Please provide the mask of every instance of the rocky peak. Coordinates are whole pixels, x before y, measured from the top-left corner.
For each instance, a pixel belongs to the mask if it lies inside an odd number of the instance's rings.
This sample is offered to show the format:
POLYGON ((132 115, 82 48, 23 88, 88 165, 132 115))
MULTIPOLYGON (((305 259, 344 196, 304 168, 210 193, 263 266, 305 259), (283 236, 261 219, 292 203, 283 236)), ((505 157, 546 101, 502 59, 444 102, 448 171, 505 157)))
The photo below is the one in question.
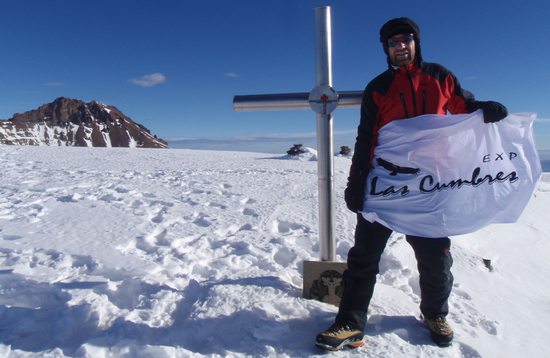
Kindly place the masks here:
POLYGON ((52 102, 41 106, 36 109, 23 113, 17 113, 9 120, 0 122, 0 143, 5 144, 78 146, 108 147, 130 147, 167 148, 167 143, 151 134, 149 130, 142 125, 135 122, 113 106, 93 101, 86 103, 82 100, 59 97, 52 102))

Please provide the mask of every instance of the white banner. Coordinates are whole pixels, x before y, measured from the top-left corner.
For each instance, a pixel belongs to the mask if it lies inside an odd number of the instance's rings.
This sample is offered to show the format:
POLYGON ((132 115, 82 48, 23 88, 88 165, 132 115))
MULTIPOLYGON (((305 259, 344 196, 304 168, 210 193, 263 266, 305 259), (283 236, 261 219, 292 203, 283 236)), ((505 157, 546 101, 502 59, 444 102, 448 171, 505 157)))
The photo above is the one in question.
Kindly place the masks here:
POLYGON ((425 115, 408 119, 392 121, 380 129, 371 170, 367 180, 363 215, 369 222, 377 221, 391 229, 405 234, 432 238, 463 234, 473 232, 492 223, 511 223, 517 220, 530 199, 542 174, 539 157, 535 148, 532 125, 537 115, 529 113, 511 114, 500 122, 487 124, 483 122, 483 115, 480 110, 470 114, 446 116, 436 115, 425 115))

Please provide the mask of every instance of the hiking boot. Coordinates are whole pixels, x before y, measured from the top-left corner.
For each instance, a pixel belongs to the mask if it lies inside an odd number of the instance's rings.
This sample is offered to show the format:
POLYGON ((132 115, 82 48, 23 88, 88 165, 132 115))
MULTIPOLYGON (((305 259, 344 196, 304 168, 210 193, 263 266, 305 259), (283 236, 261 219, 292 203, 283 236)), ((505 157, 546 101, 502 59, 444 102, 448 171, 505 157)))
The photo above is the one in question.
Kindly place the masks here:
POLYGON ((430 332, 432 341, 437 345, 441 347, 445 347, 450 346, 453 339, 454 334, 452 328, 444 316, 438 316, 433 319, 424 318, 424 322, 428 328, 430 332))
POLYGON ((333 351, 341 350, 345 348, 356 348, 364 345, 363 340, 364 335, 362 330, 355 328, 349 324, 339 322, 335 322, 328 329, 317 336, 315 345, 323 349, 333 351))

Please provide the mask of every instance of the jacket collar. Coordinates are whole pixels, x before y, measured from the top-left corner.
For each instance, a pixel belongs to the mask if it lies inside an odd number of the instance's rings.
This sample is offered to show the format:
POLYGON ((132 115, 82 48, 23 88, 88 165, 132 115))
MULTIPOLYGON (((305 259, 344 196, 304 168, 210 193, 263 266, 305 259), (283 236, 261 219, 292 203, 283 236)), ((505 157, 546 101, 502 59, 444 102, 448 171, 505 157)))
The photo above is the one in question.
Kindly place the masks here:
POLYGON ((391 65, 391 70, 395 73, 399 73, 404 74, 408 72, 415 72, 419 70, 421 66, 417 61, 414 62, 405 66, 397 66, 391 65))

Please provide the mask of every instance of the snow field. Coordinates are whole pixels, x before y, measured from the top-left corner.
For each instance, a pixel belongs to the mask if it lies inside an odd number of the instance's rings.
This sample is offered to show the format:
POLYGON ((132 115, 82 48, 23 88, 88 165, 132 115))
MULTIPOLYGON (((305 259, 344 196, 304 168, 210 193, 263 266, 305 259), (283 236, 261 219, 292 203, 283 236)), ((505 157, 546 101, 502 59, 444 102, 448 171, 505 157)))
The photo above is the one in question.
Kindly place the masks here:
MULTIPOLYGON (((0 357, 65 356, 92 357, 296 357, 325 355, 313 346, 314 336, 333 322, 336 307, 302 298, 302 261, 318 259, 316 162, 312 160, 286 160, 277 155, 251 153, 136 149, 33 147, 0 147, 0 157, 3 167, 0 184, 0 357)), ((549 290, 550 224, 546 218, 550 195, 550 179, 546 176, 518 224, 494 225, 475 233, 453 238, 455 286, 450 301, 450 320, 455 330, 456 342, 447 350, 434 346, 418 317, 419 292, 415 258, 402 234, 393 234, 381 262, 381 272, 370 309, 365 348, 343 352, 338 356, 415 357, 544 357, 544 341, 550 332, 549 290), (481 258, 491 258, 495 270, 489 273, 481 258)), ((337 157, 335 163, 337 257, 342 262, 353 244, 354 214, 346 210, 342 197, 350 159, 337 157)))

